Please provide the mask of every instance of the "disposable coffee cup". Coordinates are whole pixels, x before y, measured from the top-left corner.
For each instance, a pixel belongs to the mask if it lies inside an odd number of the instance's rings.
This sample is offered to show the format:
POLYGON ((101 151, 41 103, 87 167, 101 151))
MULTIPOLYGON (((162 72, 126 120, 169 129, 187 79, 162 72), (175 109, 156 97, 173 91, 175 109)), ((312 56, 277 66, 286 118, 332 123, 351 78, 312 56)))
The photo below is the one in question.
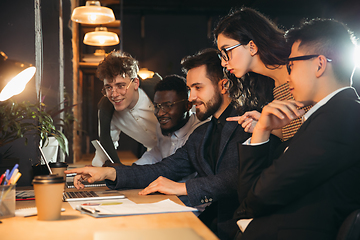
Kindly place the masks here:
POLYGON ((64 181, 66 178, 66 174, 63 172, 68 169, 67 168, 68 164, 64 162, 57 162, 53 163, 50 163, 50 167, 52 171, 53 174, 59 174, 57 175, 63 177, 64 181))
POLYGON ((33 183, 35 196, 35 201, 36 203, 38 220, 48 221, 55 220, 59 220, 61 216, 61 212, 62 198, 64 187, 64 178, 55 174, 49 175, 37 176, 33 179, 33 183))

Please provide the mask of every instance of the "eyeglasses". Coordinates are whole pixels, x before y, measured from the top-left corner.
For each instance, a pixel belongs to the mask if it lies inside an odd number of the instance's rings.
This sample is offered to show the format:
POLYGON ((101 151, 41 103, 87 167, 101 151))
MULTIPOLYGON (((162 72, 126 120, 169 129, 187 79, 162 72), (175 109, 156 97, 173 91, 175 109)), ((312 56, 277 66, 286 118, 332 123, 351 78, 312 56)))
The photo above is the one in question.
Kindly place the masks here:
POLYGON ((160 108, 161 108, 164 113, 168 113, 175 104, 182 102, 187 100, 188 99, 184 99, 174 102, 169 102, 159 103, 161 104, 154 103, 154 112, 155 114, 159 112, 160 108))
POLYGON ((225 61, 229 61, 229 59, 228 52, 229 52, 234 49, 243 44, 240 43, 233 46, 229 46, 231 47, 221 49, 218 53, 218 55, 221 61, 221 58, 225 60, 225 61))
POLYGON ((124 95, 126 94, 128 89, 135 78, 131 78, 131 79, 128 85, 126 87, 125 83, 115 83, 113 87, 109 85, 103 87, 103 90, 102 88, 101 92, 104 96, 108 96, 112 95, 112 94, 114 90, 114 87, 116 92, 121 94, 124 95))
MULTIPOLYGON (((292 63, 291 65, 290 62, 295 61, 305 60, 309 60, 316 57, 320 56, 320 54, 318 55, 307 55, 301 56, 290 58, 288 58, 286 65, 287 70, 289 75, 291 74, 292 67, 292 63)), ((332 59, 326 58, 328 62, 332 62, 332 59)))

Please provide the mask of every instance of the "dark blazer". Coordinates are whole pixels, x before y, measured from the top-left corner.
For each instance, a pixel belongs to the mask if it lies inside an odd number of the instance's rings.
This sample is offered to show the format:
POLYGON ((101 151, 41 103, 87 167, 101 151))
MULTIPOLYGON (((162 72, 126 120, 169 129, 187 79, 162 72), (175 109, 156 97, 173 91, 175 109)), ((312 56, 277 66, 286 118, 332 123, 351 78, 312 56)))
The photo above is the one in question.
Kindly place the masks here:
POLYGON ((353 210, 360 208, 360 104, 358 95, 354 89, 346 89, 338 93, 308 118, 294 136, 285 152, 268 167, 260 173, 256 170, 250 169, 258 176, 249 178, 244 171, 251 168, 253 162, 261 168, 260 162, 267 164, 268 158, 268 144, 257 146, 240 146, 240 160, 239 187, 244 184, 242 178, 256 180, 235 214, 236 219, 247 218, 254 218, 245 231, 241 240, 252 239, 305 239, 309 240, 334 239, 341 223, 353 210))
MULTIPOLYGON (((233 226, 229 226, 226 221, 231 220, 233 213, 240 203, 237 200, 238 159, 237 144, 240 141, 244 141, 251 136, 244 132, 242 127, 236 122, 226 122, 223 128, 220 142, 219 155, 216 167, 215 174, 204 157, 204 145, 209 137, 212 128, 211 121, 200 126, 192 133, 183 147, 178 149, 174 154, 153 165, 135 166, 123 166, 115 167, 117 174, 116 182, 107 181, 108 187, 117 189, 122 188, 143 188, 159 177, 163 176, 174 181, 177 181, 195 172, 199 173, 197 177, 186 182, 186 186, 189 200, 192 206, 202 205, 205 202, 217 202, 218 214, 218 234, 221 239, 232 239, 235 232, 231 232, 228 228, 234 229, 237 224, 233 221, 233 226)), ((237 116, 239 113, 233 110, 230 116, 237 116)))

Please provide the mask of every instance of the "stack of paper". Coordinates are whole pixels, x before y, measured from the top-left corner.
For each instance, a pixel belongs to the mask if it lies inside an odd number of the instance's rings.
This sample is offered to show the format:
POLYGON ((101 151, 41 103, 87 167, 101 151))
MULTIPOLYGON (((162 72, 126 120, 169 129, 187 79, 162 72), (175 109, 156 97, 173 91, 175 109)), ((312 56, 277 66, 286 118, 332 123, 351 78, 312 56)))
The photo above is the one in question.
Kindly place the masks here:
POLYGON ((165 213, 180 212, 197 211, 197 209, 189 207, 183 206, 174 202, 168 199, 162 201, 154 203, 140 204, 104 204, 94 205, 94 204, 86 206, 85 204, 80 205, 80 209, 79 210, 90 215, 94 217, 105 217, 116 216, 135 215, 148 214, 165 213))

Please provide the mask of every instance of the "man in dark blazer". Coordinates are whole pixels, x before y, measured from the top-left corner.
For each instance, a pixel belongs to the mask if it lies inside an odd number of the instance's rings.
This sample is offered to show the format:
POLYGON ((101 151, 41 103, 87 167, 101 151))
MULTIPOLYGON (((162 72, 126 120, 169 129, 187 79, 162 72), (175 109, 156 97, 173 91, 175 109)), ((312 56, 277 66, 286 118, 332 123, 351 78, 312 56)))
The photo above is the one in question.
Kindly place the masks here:
POLYGON ((78 188, 83 188, 81 181, 87 180, 91 182, 106 179, 108 187, 113 189, 128 188, 146 188, 139 193, 143 195, 158 192, 166 194, 187 195, 192 206, 196 206, 207 203, 216 206, 217 220, 216 228, 212 230, 222 239, 232 239, 236 232, 236 223, 232 218, 233 213, 238 205, 237 196, 238 154, 236 150, 238 141, 245 141, 250 135, 244 132, 242 127, 235 122, 227 122, 226 118, 230 116, 236 116, 243 113, 236 110, 231 103, 231 99, 228 92, 229 80, 224 77, 216 49, 207 49, 193 56, 186 57, 181 64, 187 72, 187 85, 190 90, 189 102, 193 103, 196 107, 196 114, 200 121, 212 116, 212 120, 195 129, 183 147, 178 149, 174 154, 153 165, 141 165, 106 167, 101 168, 91 167, 72 170, 65 173, 77 173, 74 179, 74 185, 78 188), (199 173, 197 177, 184 182, 175 182, 195 172, 199 173))
POLYGON ((243 201, 235 213, 236 219, 253 218, 241 237, 242 240, 269 239, 308 239, 335 239, 339 227, 343 221, 351 212, 360 207, 360 100, 355 90, 351 87, 351 75, 353 67, 352 54, 354 47, 351 34, 343 24, 333 20, 313 20, 303 24, 300 28, 289 30, 287 37, 292 47, 288 65, 290 90, 296 101, 274 101, 264 107, 249 143, 240 144, 239 149, 240 155, 239 190, 251 179, 255 181, 249 192, 239 191, 239 198, 243 201), (286 147, 280 146, 281 150, 279 156, 270 161, 267 140, 271 131, 285 125, 291 120, 303 116, 304 123, 286 147), (298 109, 305 103, 314 105, 308 113, 298 109), (255 166, 261 167, 268 166, 260 172, 255 166), (251 171, 254 176, 248 176, 251 171))

